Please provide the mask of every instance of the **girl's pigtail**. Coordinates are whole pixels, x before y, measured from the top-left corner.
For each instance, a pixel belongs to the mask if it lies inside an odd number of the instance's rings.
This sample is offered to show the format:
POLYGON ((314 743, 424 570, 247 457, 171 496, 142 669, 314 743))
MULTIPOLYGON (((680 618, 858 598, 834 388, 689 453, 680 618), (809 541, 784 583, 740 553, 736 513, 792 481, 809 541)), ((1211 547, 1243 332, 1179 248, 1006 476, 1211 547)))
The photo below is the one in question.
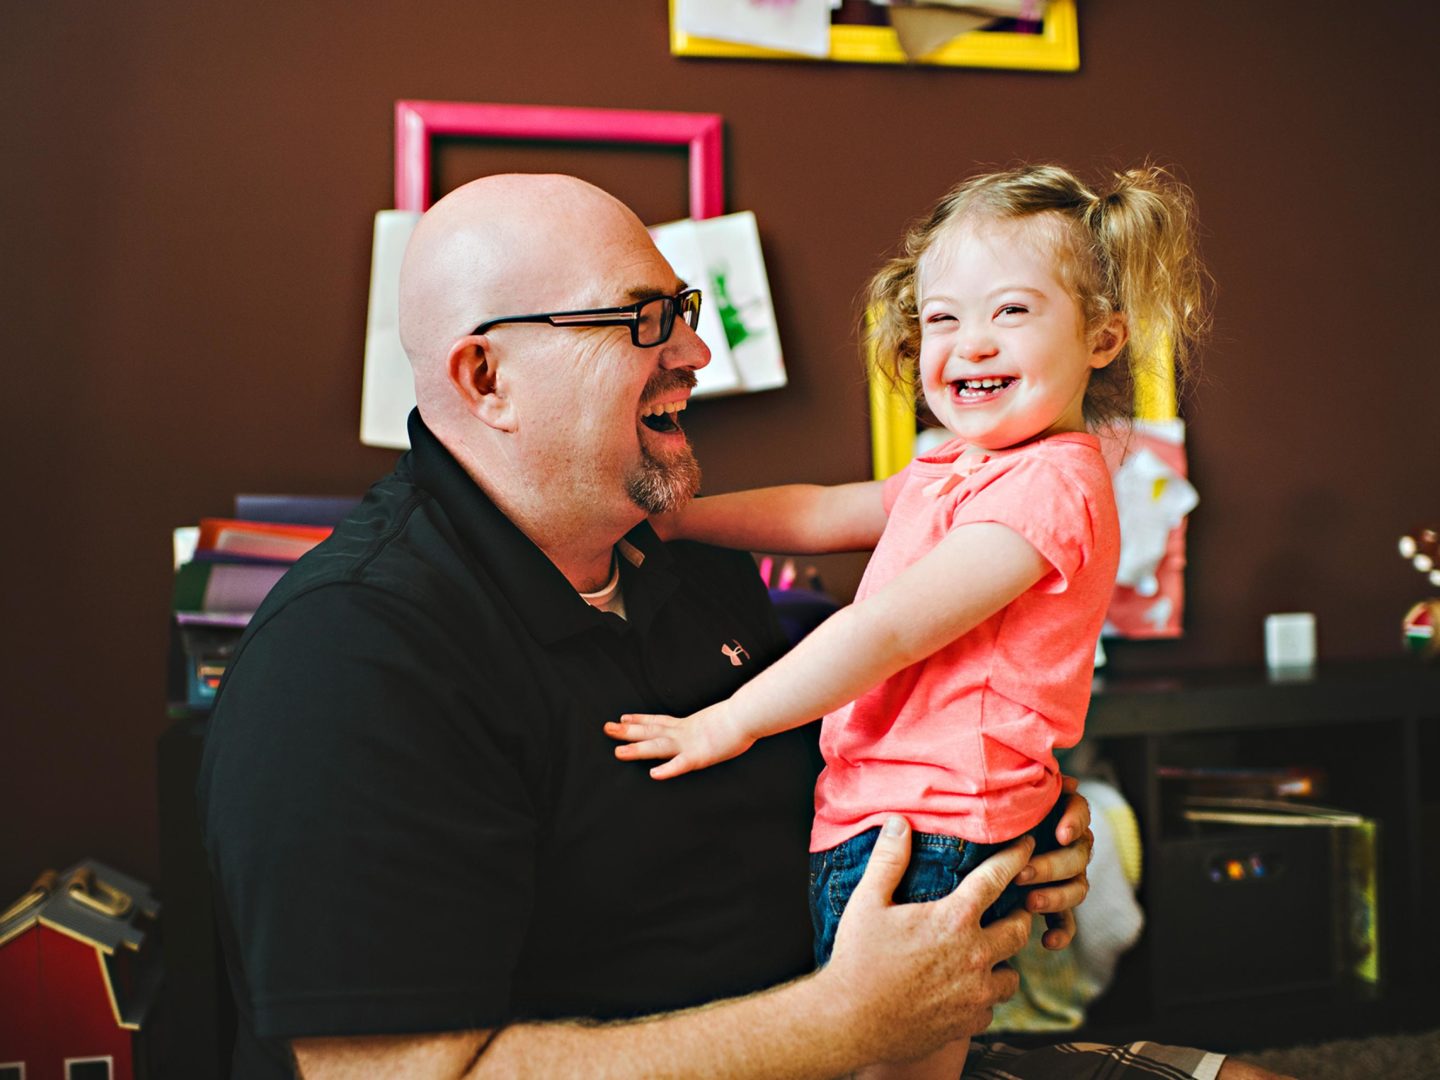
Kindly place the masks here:
POLYGON ((1096 244, 1099 266, 1105 279, 1104 292, 1127 315, 1130 340, 1117 362, 1129 367, 1130 382, 1144 366, 1170 357, 1177 393, 1185 384, 1194 350, 1209 325, 1211 281, 1200 260, 1193 195, 1164 168, 1148 166, 1116 174, 1108 191, 1095 196, 1084 217, 1096 244))

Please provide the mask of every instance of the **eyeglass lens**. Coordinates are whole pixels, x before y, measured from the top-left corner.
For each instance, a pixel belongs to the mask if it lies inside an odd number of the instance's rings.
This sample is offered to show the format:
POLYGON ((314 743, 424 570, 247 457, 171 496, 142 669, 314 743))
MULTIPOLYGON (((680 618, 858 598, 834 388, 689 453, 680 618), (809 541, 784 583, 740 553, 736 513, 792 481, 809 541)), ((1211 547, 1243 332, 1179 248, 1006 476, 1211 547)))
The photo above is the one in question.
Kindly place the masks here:
MULTIPOLYGON (((668 340, 675 320, 677 301, 674 297, 663 296, 652 299, 639 308, 636 329, 636 341, 643 346, 656 345, 668 340)), ((699 292, 689 292, 680 299, 681 313, 690 329, 695 329, 698 324, 700 297, 699 292)))

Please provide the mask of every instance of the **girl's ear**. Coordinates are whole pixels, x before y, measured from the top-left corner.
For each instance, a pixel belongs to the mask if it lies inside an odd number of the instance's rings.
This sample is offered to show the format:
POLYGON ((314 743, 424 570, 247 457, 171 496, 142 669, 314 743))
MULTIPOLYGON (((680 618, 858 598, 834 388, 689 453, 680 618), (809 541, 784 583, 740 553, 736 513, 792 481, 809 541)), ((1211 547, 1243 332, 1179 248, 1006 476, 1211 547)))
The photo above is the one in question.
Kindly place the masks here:
POLYGON ((1128 321, 1124 313, 1115 312, 1096 330, 1092 332, 1090 366, 1096 370, 1109 366, 1129 339, 1128 321))
POLYGON ((499 375, 497 357, 484 337, 469 336, 456 340, 447 357, 447 374, 449 382, 465 405, 466 411, 490 427, 503 431, 515 431, 515 414, 504 385, 499 375))

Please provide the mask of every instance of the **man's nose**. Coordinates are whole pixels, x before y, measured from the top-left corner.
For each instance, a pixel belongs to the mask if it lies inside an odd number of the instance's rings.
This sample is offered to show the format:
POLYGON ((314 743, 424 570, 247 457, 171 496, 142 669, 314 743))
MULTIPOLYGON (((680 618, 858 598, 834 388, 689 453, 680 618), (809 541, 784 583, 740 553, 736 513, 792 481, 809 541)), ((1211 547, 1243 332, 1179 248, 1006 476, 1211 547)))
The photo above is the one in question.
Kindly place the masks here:
POLYGON ((667 368, 685 368, 695 370, 705 367, 710 362, 711 356, 709 348, 694 329, 683 319, 677 319, 670 337, 661 348, 661 366, 667 368))

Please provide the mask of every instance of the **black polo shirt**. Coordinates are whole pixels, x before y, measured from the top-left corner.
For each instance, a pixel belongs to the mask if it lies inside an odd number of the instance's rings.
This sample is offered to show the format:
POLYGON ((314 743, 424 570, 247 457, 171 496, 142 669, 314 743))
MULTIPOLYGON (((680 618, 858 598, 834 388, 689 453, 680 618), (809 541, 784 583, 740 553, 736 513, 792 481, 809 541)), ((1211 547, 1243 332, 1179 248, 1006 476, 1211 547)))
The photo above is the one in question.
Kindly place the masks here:
POLYGON ((749 556, 694 544, 660 542, 645 524, 626 537, 644 561, 620 560, 627 621, 587 606, 545 556, 491 504, 413 413, 410 451, 327 541, 299 562, 257 612, 222 688, 207 737, 198 793, 240 1018, 239 1075, 289 1075, 275 1042, 298 1036, 420 1032, 492 1027, 513 1019, 642 1015, 757 990, 808 970, 807 846, 815 763, 810 732, 771 737, 731 762, 663 783, 649 779, 646 763, 620 763, 600 725, 629 710, 686 713, 726 695, 783 651, 784 641, 749 556))

